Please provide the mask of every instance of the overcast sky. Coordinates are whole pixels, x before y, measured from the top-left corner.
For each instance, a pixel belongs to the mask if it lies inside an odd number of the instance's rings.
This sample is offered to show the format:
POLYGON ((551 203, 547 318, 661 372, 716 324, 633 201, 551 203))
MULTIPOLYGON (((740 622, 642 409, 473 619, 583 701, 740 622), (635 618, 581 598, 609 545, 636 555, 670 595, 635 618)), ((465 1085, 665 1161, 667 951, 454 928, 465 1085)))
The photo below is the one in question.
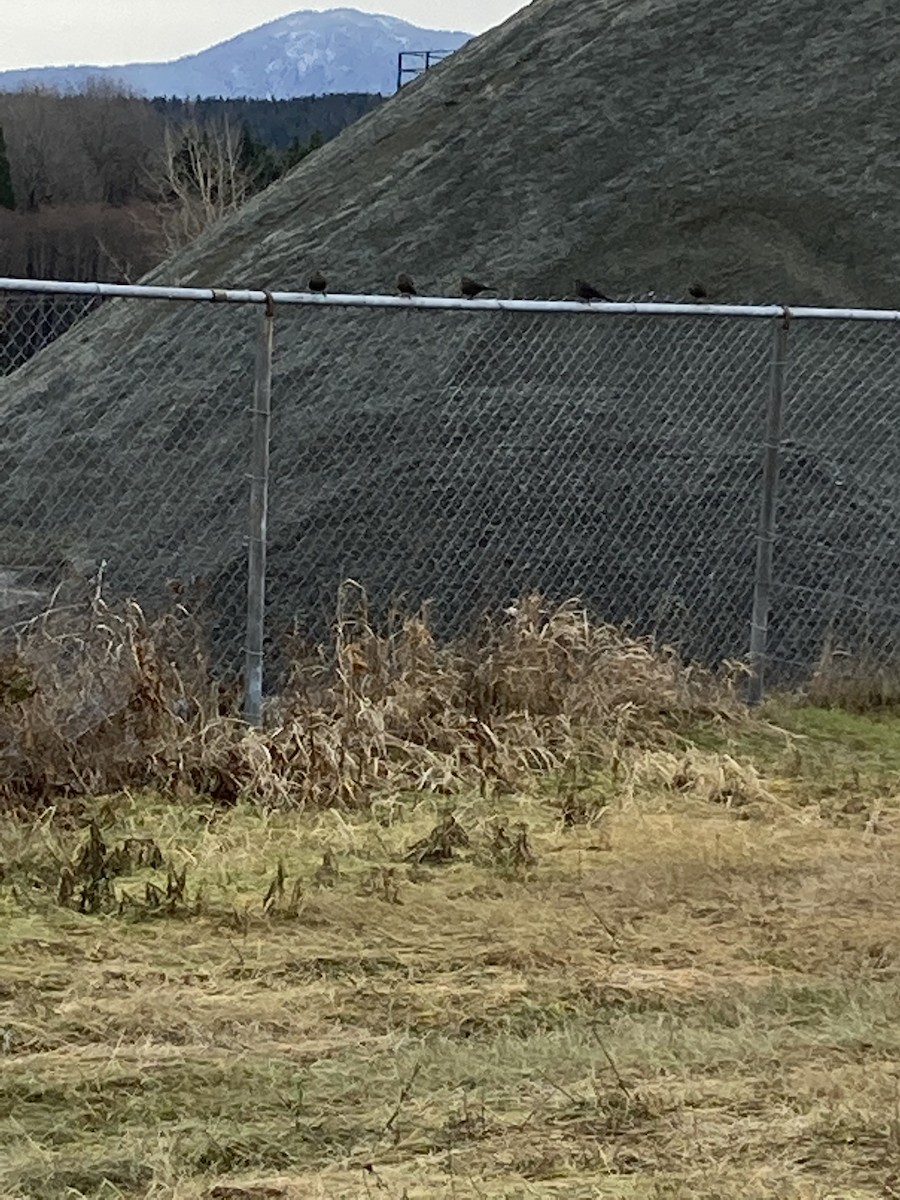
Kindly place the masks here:
POLYGON ((460 29, 478 33, 500 22, 526 4, 527 0, 343 0, 249 0, 0 0, 0 68, 79 64, 110 65, 129 62, 167 60, 208 47, 255 26, 297 10, 351 7, 373 12, 386 12, 427 28, 460 29))

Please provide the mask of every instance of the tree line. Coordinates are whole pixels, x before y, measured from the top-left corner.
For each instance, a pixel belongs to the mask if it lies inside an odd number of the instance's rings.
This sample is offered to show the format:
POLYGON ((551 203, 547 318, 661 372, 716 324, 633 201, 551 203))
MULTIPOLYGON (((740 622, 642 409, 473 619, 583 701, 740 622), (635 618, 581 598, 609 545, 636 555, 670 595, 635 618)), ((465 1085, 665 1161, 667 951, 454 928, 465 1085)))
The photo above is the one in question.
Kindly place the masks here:
POLYGON ((208 224, 235 209, 380 102, 381 97, 359 94, 299 98, 292 100, 144 98, 98 80, 79 92, 63 93, 37 88, 0 94, 0 274, 21 277, 135 281, 173 251, 199 234, 208 224))

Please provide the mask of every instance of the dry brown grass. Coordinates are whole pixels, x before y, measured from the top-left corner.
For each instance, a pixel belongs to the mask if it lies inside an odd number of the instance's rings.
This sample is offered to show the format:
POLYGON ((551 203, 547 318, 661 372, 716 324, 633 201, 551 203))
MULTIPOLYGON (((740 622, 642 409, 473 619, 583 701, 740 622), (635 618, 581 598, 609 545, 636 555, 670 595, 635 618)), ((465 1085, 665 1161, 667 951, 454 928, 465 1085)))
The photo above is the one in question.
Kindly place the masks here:
POLYGON ((815 671, 805 690, 811 704, 864 712, 895 710, 900 706, 900 666, 895 662, 886 664, 884 646, 874 645, 846 655, 835 652, 829 641, 824 647, 815 671))
POLYGON ((107 793, 127 787, 206 795, 225 803, 248 797, 268 805, 360 807, 382 794, 408 789, 450 794, 463 788, 519 788, 532 771, 559 768, 576 752, 608 759, 635 743, 664 745, 683 724, 714 714, 733 716, 740 710, 728 680, 684 667, 674 655, 608 626, 593 624, 574 603, 551 610, 535 595, 464 641, 436 645, 424 616, 395 620, 389 633, 377 634, 368 622, 363 597, 357 595, 353 613, 344 594, 332 646, 312 651, 293 645, 288 683, 269 710, 266 730, 250 733, 235 715, 235 694, 224 694, 209 675, 190 616, 183 608, 150 623, 136 605, 107 606, 98 595, 86 610, 52 611, 25 627, 15 652, 0 665, 0 742, 4 747, 0 792, 9 803, 37 807, 68 797, 107 793))
MULTIPOLYGON (((496 796, 382 798, 368 811, 269 811, 121 795, 93 803, 82 829, 59 824, 48 815, 1 824, 0 1020, 5 1056, 0 1085, 0 1194, 33 1196, 276 1197, 439 1196, 778 1197, 884 1197, 899 1162, 896 985, 900 968, 900 807, 885 795, 881 828, 871 832, 864 811, 846 826, 804 794, 819 767, 784 791, 791 760, 771 742, 765 774, 772 791, 755 796, 752 813, 637 760, 586 822, 566 822, 559 788, 496 796), (81 880, 99 878, 96 904, 81 902, 81 880), (70 870, 76 886, 60 892, 60 870, 70 870)), ((693 750, 694 776, 715 781, 721 751, 693 750)))
POLYGON ((438 648, 419 618, 377 638, 363 617, 341 619, 329 653, 295 656, 292 683, 260 735, 242 731, 207 675, 185 613, 150 626, 132 606, 111 613, 97 601, 78 627, 52 615, 28 631, 3 673, 8 805, 0 826, 0 1196, 44 1200, 276 1200, 286 1198, 558 1197, 873 1200, 900 1192, 900 1046, 895 1013, 900 964, 900 721, 778 705, 749 718, 725 681, 686 673, 672 656, 588 622, 572 607, 545 613, 534 599, 464 643, 438 648))

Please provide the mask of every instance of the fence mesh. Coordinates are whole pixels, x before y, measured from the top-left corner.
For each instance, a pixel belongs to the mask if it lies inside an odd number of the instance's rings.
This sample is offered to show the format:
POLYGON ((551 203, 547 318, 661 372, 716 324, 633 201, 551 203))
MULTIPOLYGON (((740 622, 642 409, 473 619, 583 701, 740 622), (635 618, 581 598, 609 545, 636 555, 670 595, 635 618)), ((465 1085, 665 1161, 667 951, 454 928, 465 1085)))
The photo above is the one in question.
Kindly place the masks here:
POLYGON ((402 596, 408 605, 431 599, 438 632, 455 633, 482 613, 535 588, 555 600, 578 595, 598 613, 679 643, 687 653, 705 658, 746 653, 752 590, 761 439, 766 405, 769 340, 765 324, 722 320, 549 317, 544 314, 330 311, 305 308, 279 311, 274 398, 269 596, 274 626, 295 608, 314 616, 327 614, 342 577, 361 581, 378 612, 402 596))
POLYGON ((98 297, 75 295, 42 295, 14 293, 4 295, 0 292, 0 376, 6 375, 19 368, 34 355, 48 346, 74 325, 99 307, 103 301, 98 297))
POLYGON ((242 643, 246 591, 247 467, 253 387, 254 338, 259 312, 234 306, 208 308, 112 300, 92 319, 100 324, 90 339, 81 339, 81 322, 0 385, 0 546, 0 626, 6 627, 39 611, 58 587, 77 593, 100 575, 110 594, 133 597, 153 611, 181 595, 208 614, 211 634, 237 664, 242 643), (199 332, 222 366, 214 379, 190 371, 191 345, 199 332), (149 324, 132 328, 128 339, 117 337, 116 310, 124 304, 149 324))
POLYGON ((900 330, 893 322, 801 321, 791 323, 786 385, 769 647, 773 678, 801 678, 820 664, 831 669, 845 665, 883 666, 896 663, 900 625, 900 430, 896 413, 900 360, 900 330))
MULTIPOLYGON (((268 534, 267 631, 270 657, 289 628, 320 637, 333 618, 339 584, 350 577, 365 587, 376 620, 396 603, 408 610, 428 601, 438 635, 451 635, 533 589, 556 601, 578 596, 599 616, 676 644, 686 655, 710 662, 747 656, 773 325, 761 319, 376 310, 283 305, 276 312, 268 534)), ((209 619, 219 660, 237 669, 243 650, 247 583, 246 544, 254 365, 262 317, 258 307, 137 300, 97 300, 17 294, 0 298, 0 460, 0 627, 39 611, 62 581, 103 577, 106 589, 153 607, 183 595, 209 619)), ((900 331, 892 324, 803 320, 790 325, 769 649, 774 679, 795 682, 827 658, 894 664, 900 613, 900 435, 893 411, 900 331)))

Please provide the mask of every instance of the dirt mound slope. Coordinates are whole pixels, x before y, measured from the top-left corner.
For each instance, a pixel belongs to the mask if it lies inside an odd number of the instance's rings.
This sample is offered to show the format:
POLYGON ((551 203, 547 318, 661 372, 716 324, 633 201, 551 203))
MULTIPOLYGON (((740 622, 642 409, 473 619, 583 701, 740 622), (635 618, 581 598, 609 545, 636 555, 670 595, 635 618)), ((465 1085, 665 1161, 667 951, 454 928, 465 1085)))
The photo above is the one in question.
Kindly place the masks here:
MULTIPOLYGON (((506 295, 562 296, 582 274, 614 296, 683 296, 690 280, 702 280, 713 300, 897 304, 896 107, 900 14, 879 1, 823 9, 819 0, 746 4, 716 0, 538 0, 324 147, 294 172, 153 274, 165 283, 297 288, 321 265, 337 291, 388 290, 402 269, 425 291, 447 292, 463 271, 486 276, 506 295)), ((676 638, 701 657, 741 654, 746 644, 770 330, 756 324, 290 311, 279 318, 273 437, 271 600, 274 628, 317 621, 342 574, 368 584, 375 600, 435 598, 439 625, 457 626, 479 608, 536 586, 561 596, 577 590, 604 615, 676 638)), ((239 642, 250 393, 257 313, 116 301, 0 385, 0 519, 12 567, 27 561, 37 576, 66 559, 84 570, 105 559, 109 584, 154 595, 168 576, 195 577, 220 614, 225 640, 239 642)), ((777 654, 808 666, 829 628, 875 607, 886 629, 899 601, 882 583, 895 573, 897 426, 890 418, 894 388, 882 334, 845 328, 796 332, 800 367, 793 375, 781 521, 786 540, 779 569, 793 587, 776 597, 777 654), (869 417, 849 424, 839 415, 849 399, 869 417)))

